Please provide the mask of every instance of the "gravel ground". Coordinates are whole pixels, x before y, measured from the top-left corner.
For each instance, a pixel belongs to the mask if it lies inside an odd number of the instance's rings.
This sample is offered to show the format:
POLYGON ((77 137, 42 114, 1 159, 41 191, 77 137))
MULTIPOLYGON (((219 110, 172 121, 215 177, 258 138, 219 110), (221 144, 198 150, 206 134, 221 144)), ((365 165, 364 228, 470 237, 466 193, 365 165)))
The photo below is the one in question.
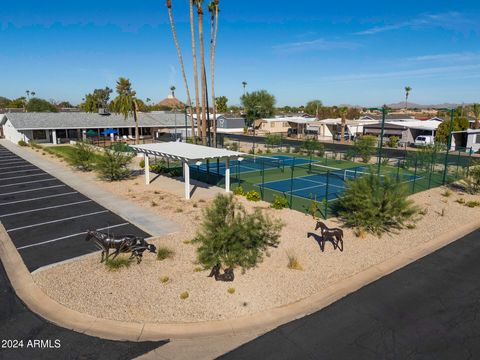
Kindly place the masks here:
MULTIPOLYGON (((415 228, 377 238, 371 234, 361 238, 356 237, 351 229, 345 229, 345 252, 334 251, 330 243, 322 254, 315 240, 306 238, 307 232, 314 230, 315 222, 311 217, 289 209, 278 210, 270 209, 266 202, 250 203, 243 198, 239 199, 249 211, 258 206, 271 216, 282 220, 286 225, 282 231, 281 242, 278 248, 269 250, 262 263, 242 274, 241 270, 236 270, 234 283, 223 283, 207 277, 208 271, 197 271, 195 246, 187 242, 193 238, 200 223, 202 210, 211 200, 211 195, 188 202, 177 196, 161 190, 161 183, 153 183, 147 188, 139 178, 118 183, 107 183, 96 180, 94 174, 78 174, 118 195, 124 196, 183 226, 180 232, 153 239, 156 246, 167 246, 175 252, 173 258, 162 261, 156 260, 155 254, 145 254, 143 262, 117 271, 108 271, 103 264, 99 264, 100 254, 92 254, 75 261, 38 271, 33 274, 34 280, 51 298, 72 309, 98 317, 128 321, 167 322, 192 322, 232 318, 255 313, 294 302, 311 295, 342 279, 349 277, 371 266, 382 262, 409 248, 424 243, 480 214, 480 208, 469 208, 454 201, 460 198, 480 200, 478 196, 465 195, 454 191, 449 197, 441 196, 445 189, 434 189, 411 196, 417 205, 426 210, 426 214, 416 224, 415 228), (287 253, 294 252, 304 270, 292 270, 287 268, 287 253), (179 295, 188 291, 189 297, 183 301, 179 295), (169 281, 164 283, 159 279, 168 275, 169 281), (235 288, 233 295, 228 292, 229 288, 235 288)), ((332 218, 326 223, 331 226, 340 226, 339 222, 332 218)))

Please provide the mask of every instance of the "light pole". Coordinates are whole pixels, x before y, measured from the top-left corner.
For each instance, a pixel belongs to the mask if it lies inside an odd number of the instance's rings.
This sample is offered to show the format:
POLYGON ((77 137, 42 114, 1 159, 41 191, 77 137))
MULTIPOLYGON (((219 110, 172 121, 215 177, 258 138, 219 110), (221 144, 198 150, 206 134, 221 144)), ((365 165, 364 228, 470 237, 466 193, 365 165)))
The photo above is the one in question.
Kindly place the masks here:
POLYGON ((382 113, 381 132, 380 137, 380 141, 377 153, 377 174, 380 175, 381 165, 382 160, 383 144, 384 130, 387 111, 387 109, 385 105, 381 108, 371 108, 368 110, 374 110, 381 111, 382 113))
POLYGON ((444 186, 446 182, 447 171, 448 167, 448 161, 449 153, 451 146, 452 135, 453 125, 455 113, 455 109, 439 109, 441 110, 450 111, 451 118, 450 121, 449 132, 447 140, 447 146, 444 164, 444 167, 443 180, 442 182, 444 186))

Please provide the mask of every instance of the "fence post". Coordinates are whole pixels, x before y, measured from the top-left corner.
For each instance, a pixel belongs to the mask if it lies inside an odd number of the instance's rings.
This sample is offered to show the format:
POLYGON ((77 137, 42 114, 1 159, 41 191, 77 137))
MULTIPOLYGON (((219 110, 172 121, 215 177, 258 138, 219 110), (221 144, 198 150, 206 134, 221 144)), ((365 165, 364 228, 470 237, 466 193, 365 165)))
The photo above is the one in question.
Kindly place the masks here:
POLYGON ((461 150, 458 150, 457 162, 456 175, 456 179, 458 179, 458 173, 460 160, 461 154, 461 150))
POLYGON ((295 158, 292 159, 291 172, 291 176, 290 193, 290 209, 292 209, 293 203, 293 186, 294 172, 295 162, 295 158))
POLYGON ((466 178, 467 177, 469 177, 469 173, 471 164, 471 160, 473 151, 471 147, 469 150, 468 166, 467 164, 466 178))
POLYGON ((324 211, 325 217, 325 221, 328 217, 328 199, 329 185, 330 171, 327 171, 326 187, 325 200, 325 207, 324 211))
POLYGON ((262 162, 262 179, 261 196, 262 200, 264 200, 264 191, 265 175, 265 162, 262 162))
POLYGON ((415 162, 414 178, 413 182, 412 193, 415 193, 415 188, 417 176, 417 167, 418 159, 416 159, 415 162))
POLYGON ((400 159, 398 159, 397 164, 397 183, 399 180, 400 164, 400 159))

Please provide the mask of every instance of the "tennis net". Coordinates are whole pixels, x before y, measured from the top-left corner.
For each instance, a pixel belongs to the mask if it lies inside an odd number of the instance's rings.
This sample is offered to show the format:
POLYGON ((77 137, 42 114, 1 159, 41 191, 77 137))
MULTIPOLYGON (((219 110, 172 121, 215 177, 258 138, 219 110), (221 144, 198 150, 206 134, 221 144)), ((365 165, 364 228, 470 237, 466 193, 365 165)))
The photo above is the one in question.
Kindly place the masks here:
POLYGON ((354 179, 360 177, 369 173, 363 166, 349 169, 344 169, 338 168, 317 164, 311 164, 309 167, 309 172, 315 174, 320 174, 325 175, 329 174, 338 177, 344 181, 354 179))
POLYGON ((248 156, 250 157, 246 157, 239 163, 242 164, 260 169, 265 168, 280 168, 282 165, 282 160, 278 158, 273 157, 261 156, 248 156))

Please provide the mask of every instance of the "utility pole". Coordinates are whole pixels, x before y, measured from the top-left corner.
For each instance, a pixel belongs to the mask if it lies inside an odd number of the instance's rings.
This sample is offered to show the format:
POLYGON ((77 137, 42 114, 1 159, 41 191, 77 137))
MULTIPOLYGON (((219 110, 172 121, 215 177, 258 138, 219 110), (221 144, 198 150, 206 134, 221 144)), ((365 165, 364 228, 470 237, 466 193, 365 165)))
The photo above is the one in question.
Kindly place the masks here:
POLYGON ((447 142, 447 146, 444 164, 443 183, 444 186, 446 183, 447 172, 448 166, 448 159, 451 146, 452 136, 453 125, 455 113, 455 109, 440 109, 443 110, 450 111, 451 118, 450 122, 448 138, 447 142))
POLYGON ((380 175, 382 158, 383 152, 383 145, 384 131, 387 112, 387 109, 385 104, 382 108, 371 108, 368 110, 372 110, 381 111, 382 113, 382 118, 381 127, 380 142, 378 147, 377 156, 377 174, 380 175))

